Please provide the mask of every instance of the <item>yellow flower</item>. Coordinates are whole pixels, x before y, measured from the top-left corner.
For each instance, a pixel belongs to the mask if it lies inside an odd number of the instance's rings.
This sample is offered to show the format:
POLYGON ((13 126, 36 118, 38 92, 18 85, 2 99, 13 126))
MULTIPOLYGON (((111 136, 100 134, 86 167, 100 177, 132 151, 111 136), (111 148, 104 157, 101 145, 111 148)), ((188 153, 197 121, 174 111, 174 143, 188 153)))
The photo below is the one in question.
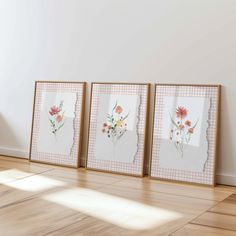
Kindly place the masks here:
POLYGON ((119 127, 122 127, 124 123, 123 121, 119 120, 115 122, 117 123, 115 124, 119 127))

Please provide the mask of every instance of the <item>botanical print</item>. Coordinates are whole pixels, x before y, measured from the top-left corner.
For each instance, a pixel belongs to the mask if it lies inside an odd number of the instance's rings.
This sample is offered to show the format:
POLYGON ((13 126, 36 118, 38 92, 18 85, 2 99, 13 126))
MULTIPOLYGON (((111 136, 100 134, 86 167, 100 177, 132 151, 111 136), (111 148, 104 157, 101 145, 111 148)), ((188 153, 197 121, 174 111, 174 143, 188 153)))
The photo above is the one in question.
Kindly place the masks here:
POLYGON ((100 94, 99 96, 97 117, 95 121, 93 121, 97 124, 96 135, 96 140, 94 153, 95 159, 111 161, 131 163, 134 161, 138 150, 138 127, 139 119, 140 99, 140 95, 126 95, 104 94, 100 94))
POLYGON ((54 105, 50 108, 49 113, 49 120, 52 132, 56 139, 56 135, 59 130, 64 126, 65 122, 65 118, 64 113, 65 115, 65 110, 63 108, 64 101, 62 99, 59 106, 54 105))
POLYGON ((112 141, 113 145, 117 145, 116 144, 119 140, 127 131, 127 125, 126 121, 130 113, 124 114, 123 109, 119 104, 117 100, 111 112, 107 114, 107 119, 102 128, 102 132, 112 141))
POLYGON ((197 97, 183 97, 165 96, 163 99, 163 108, 161 118, 161 141, 158 155, 160 168, 194 171, 203 172, 205 164, 208 158, 208 145, 207 132, 209 124, 208 122, 209 111, 211 106, 211 102, 209 98, 197 97))
POLYGON ((170 112, 170 119, 173 126, 170 131, 170 139, 173 143, 177 151, 181 158, 183 158, 184 150, 184 144, 188 144, 191 140, 192 135, 194 135, 194 131, 197 126, 199 118, 194 122, 196 123, 192 123, 192 121, 188 119, 188 110, 183 106, 178 106, 176 109, 174 118, 170 112))
POLYGON ((56 92, 42 92, 41 104, 40 111, 39 132, 37 144, 37 152, 43 152, 70 156, 74 144, 75 130, 75 126, 74 121, 76 117, 75 111, 78 98, 77 97, 77 93, 71 92, 72 93, 56 92))

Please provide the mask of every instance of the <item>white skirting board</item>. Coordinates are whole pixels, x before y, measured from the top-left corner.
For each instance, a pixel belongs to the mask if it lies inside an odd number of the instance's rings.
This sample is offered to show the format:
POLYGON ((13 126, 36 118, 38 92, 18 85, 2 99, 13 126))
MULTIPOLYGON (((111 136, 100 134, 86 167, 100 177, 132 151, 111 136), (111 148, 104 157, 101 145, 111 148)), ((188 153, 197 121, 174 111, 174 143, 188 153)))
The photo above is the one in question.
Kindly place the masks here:
MULTIPOLYGON (((11 148, 5 147, 0 147, 0 155, 2 155, 11 157, 17 157, 21 158, 28 159, 29 153, 28 151, 24 150, 11 148)), ((218 184, 220 184, 236 186, 236 175, 225 174, 221 173, 217 173, 216 178, 218 184)), ((85 166, 85 157, 82 157, 81 160, 81 166, 85 166)), ((148 169, 147 167, 146 169, 148 169)))
POLYGON ((236 186, 236 175, 221 174, 217 174, 216 176, 216 180, 218 184, 230 185, 235 186, 236 186))
POLYGON ((0 147, 0 155, 8 156, 17 157, 25 159, 28 159, 29 155, 29 151, 18 149, 11 148, 5 147, 0 147))

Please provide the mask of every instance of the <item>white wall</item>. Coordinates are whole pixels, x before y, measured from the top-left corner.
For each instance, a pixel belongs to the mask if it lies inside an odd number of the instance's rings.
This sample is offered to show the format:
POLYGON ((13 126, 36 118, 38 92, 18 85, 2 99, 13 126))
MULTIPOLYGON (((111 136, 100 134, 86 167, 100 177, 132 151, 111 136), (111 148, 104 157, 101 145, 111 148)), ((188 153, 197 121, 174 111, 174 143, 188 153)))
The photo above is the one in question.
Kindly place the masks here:
MULTIPOLYGON (((29 148, 34 80, 43 80, 112 81, 182 83, 205 83, 220 84, 224 85, 222 97, 222 120, 218 174, 218 182, 229 184, 236 184, 236 94, 236 0, 230 0, 123 0, 76 0, 0 0, 0 154, 27 156, 29 148)), ((86 145, 84 141, 84 156, 86 145)))

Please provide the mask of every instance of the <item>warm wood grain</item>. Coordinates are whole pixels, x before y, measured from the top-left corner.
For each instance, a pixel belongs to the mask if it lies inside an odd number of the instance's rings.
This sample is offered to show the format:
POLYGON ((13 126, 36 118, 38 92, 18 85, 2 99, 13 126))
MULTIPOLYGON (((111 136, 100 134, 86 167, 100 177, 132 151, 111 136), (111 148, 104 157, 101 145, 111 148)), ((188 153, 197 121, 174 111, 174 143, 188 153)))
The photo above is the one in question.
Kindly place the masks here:
POLYGON ((208 226, 211 227, 219 228, 228 230, 232 230, 236 231, 236 217, 234 216, 227 215, 215 213, 213 212, 207 212, 205 213, 196 219, 191 222, 191 223, 208 226))
POLYGON ((218 204, 214 207, 209 210, 212 212, 226 214, 235 216, 236 218, 236 194, 232 194, 232 195, 223 201, 218 204))
POLYGON ((203 187, 199 186, 185 185, 184 184, 172 183, 163 181, 153 180, 147 177, 145 178, 140 179, 134 178, 130 178, 121 182, 119 182, 115 185, 125 188, 132 188, 140 190, 145 190, 150 191, 167 193, 182 196, 192 197, 195 198, 211 200, 216 201, 221 201, 223 200, 232 194, 232 189, 231 191, 226 189, 222 190, 221 189, 220 187, 212 188, 203 187))
POLYGON ((55 169, 44 174, 48 176, 59 177, 63 178, 66 180, 71 181, 69 180, 82 181, 90 181, 94 183, 99 183, 103 185, 103 186, 107 184, 112 184, 117 182, 123 179, 128 178, 121 175, 118 175, 109 173, 105 173, 101 174, 101 172, 93 171, 87 171, 83 169, 79 169, 79 171, 74 169, 70 169, 66 168, 68 169, 55 169))
POLYGON ((204 226, 189 224, 188 224, 176 232, 170 235, 175 236, 236 236, 236 232, 222 229, 215 228, 204 226))
POLYGON ((167 193, 158 193, 150 191, 144 190, 142 191, 130 188, 126 190, 123 188, 114 184, 110 186, 100 189, 101 192, 112 195, 121 197, 132 200, 139 201, 146 204, 166 209, 179 212, 184 214, 195 215, 201 212, 205 211, 215 205, 218 202, 214 201, 208 200, 189 197, 174 195, 167 193))
POLYGON ((236 187, 234 186, 229 186, 221 185, 217 185, 217 190, 229 192, 234 193, 236 194, 236 187))
POLYGON ((4 182, 4 176, 7 182, 8 180, 9 181, 30 176, 34 174, 37 174, 45 172, 54 168, 51 167, 39 166, 32 164, 25 160, 18 160, 14 158, 12 158, 9 160, 6 159, 1 157, 0 160, 0 171, 1 169, 0 176, 0 182, 1 184, 3 180, 4 182))
POLYGON ((166 235, 210 235, 235 235, 233 231, 235 227, 235 195, 231 195, 236 189, 220 186, 214 189, 210 188, 150 180, 149 178, 137 178, 120 175, 80 169, 74 169, 34 163, 30 163, 26 160, 21 160, 13 158, 0 157, 0 235, 9 236, 49 235, 60 236, 86 235, 107 236, 113 235, 136 236, 143 235, 147 236, 166 235), (229 215, 218 214, 209 211, 218 211, 229 215), (216 225, 226 229, 216 229, 216 225))

